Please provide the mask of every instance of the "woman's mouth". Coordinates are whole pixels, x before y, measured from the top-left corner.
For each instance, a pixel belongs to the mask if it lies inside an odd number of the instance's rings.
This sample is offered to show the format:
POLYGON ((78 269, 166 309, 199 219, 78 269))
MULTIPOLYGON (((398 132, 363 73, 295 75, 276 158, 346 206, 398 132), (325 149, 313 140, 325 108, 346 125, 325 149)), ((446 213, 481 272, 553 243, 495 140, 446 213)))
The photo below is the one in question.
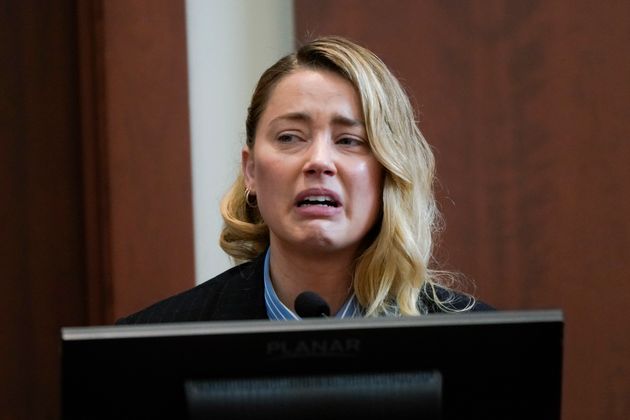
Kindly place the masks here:
POLYGON ((301 192, 296 196, 295 203, 296 208, 299 214, 307 218, 326 218, 333 217, 339 214, 342 210, 343 205, 340 196, 335 192, 331 190, 323 188, 309 188, 301 192))
POLYGON ((311 195, 313 196, 308 196, 298 201, 297 204, 298 207, 311 206, 322 206, 335 207, 339 207, 339 202, 333 198, 329 196, 325 195, 311 195))

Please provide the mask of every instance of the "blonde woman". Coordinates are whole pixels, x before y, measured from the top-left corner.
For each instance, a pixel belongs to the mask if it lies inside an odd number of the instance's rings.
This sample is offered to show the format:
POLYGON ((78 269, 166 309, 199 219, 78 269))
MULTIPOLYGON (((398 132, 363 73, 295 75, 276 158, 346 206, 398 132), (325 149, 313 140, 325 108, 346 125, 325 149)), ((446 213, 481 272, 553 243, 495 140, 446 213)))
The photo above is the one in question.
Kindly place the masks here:
POLYGON ((431 313, 487 310, 492 308, 446 286, 440 274, 430 269, 433 241, 439 219, 433 192, 434 160, 430 147, 417 127, 413 110, 403 89, 381 60, 367 49, 340 37, 323 37, 307 43, 296 52, 279 60, 262 75, 253 95, 246 123, 246 143, 242 150, 242 170, 222 203, 221 210, 225 223, 220 240, 221 246, 239 265, 196 287, 123 319, 118 323, 181 322, 238 319, 300 319, 294 306, 297 296, 306 291, 314 292, 326 302, 333 317, 411 316, 431 313))

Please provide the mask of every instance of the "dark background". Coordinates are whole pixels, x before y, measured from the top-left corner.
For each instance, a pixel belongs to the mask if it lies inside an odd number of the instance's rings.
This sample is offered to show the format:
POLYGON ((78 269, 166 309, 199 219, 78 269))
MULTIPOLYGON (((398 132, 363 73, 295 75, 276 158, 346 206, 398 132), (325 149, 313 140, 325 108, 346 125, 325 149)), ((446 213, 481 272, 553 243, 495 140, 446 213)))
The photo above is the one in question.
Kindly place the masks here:
MULTIPOLYGON (((630 417, 630 339, 626 324, 630 316, 630 111, 630 21, 630 3, 619 1, 456 1, 296 0, 296 39, 325 34, 346 35, 375 51, 401 79, 417 106, 420 125, 437 155, 440 205, 447 222, 438 253, 445 267, 465 273, 480 298, 501 309, 561 308, 566 316, 563 419, 625 419, 630 417)), ((101 0, 42 2, 0 1, 0 194, 2 201, 0 268, 0 419, 58 419, 59 388, 58 343, 60 326, 105 324, 151 302, 193 285, 194 277, 184 0, 101 0)))

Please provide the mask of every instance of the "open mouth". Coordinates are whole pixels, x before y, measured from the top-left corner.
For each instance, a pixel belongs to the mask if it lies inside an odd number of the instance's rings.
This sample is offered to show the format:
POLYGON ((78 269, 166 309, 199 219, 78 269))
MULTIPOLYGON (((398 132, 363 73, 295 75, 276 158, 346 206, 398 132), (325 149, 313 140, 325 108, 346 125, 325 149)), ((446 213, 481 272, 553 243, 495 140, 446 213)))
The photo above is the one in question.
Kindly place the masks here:
POLYGON ((298 201, 297 204, 298 207, 313 206, 322 206, 335 207, 339 207, 339 202, 328 196, 308 196, 303 199, 298 201))

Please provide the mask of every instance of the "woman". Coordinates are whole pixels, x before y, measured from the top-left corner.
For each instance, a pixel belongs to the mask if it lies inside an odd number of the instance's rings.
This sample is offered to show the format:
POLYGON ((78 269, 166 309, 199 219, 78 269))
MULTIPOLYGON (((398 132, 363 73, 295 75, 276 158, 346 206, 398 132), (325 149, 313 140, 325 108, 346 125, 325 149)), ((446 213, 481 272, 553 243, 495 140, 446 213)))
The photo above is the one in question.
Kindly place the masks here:
POLYGON ((296 52, 281 59, 262 75, 253 95, 246 123, 247 139, 242 151, 242 170, 223 202, 221 209, 225 224, 221 237, 221 246, 239 265, 196 287, 119 321, 125 323, 172 322, 237 319, 299 319, 294 307, 295 298, 303 291, 314 291, 322 297, 336 316, 395 316, 491 309, 486 305, 444 286, 437 273, 429 268, 438 215, 432 189, 434 178, 434 159, 429 146, 418 129, 408 97, 396 79, 378 57, 369 51, 343 38, 325 37, 307 43, 296 52))

